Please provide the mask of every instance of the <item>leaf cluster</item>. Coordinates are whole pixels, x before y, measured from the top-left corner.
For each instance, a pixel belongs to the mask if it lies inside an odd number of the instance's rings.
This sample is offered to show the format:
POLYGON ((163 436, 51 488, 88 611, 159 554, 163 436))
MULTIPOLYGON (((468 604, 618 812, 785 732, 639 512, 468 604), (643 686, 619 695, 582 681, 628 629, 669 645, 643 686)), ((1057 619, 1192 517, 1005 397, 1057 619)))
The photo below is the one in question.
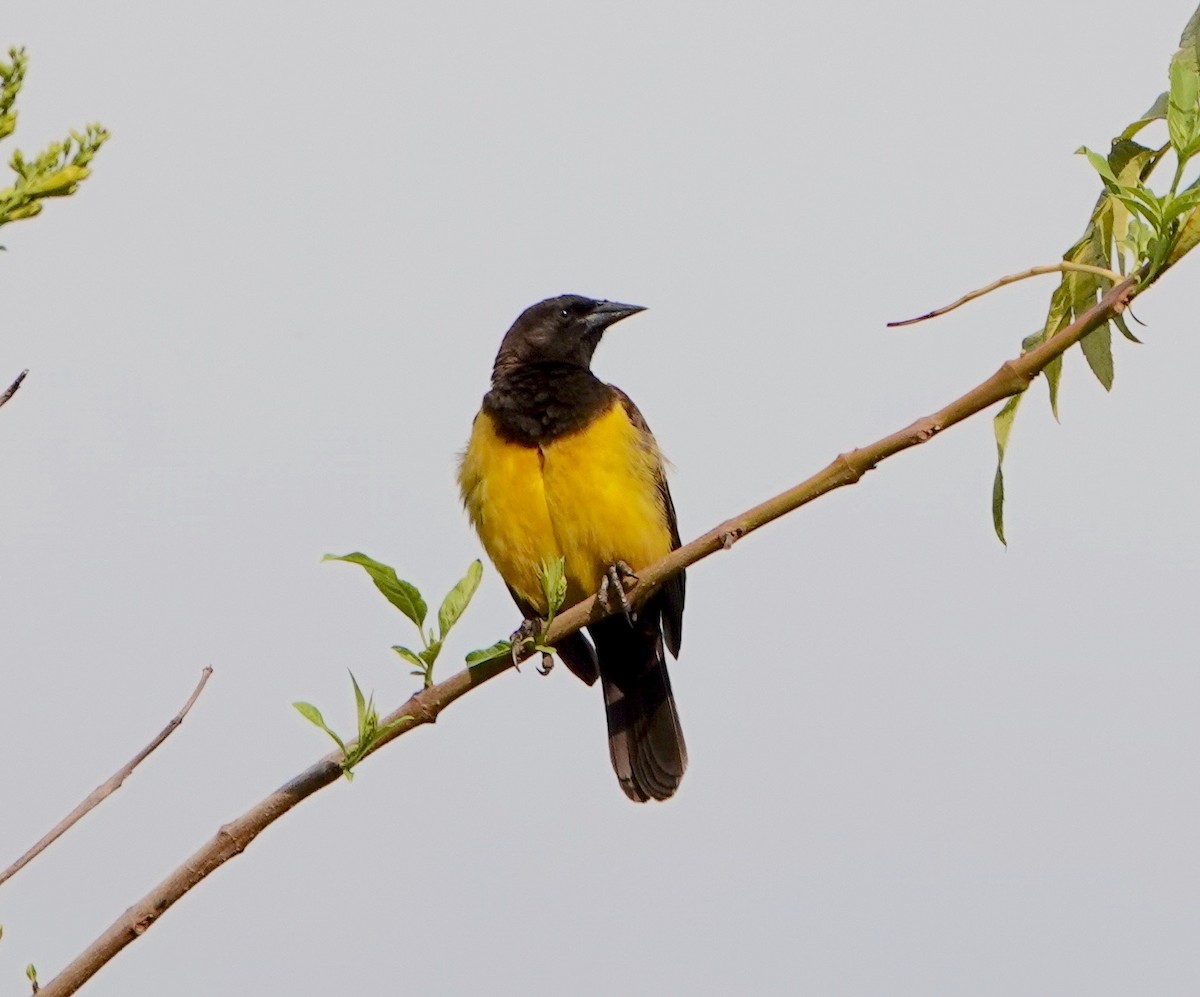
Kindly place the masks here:
MULTIPOLYGON (((74 193, 80 183, 90 175, 89 165, 99 149, 110 136, 100 124, 88 124, 81 132, 72 130, 64 140, 53 143, 30 160, 19 150, 14 151, 9 164, 16 176, 13 183, 0 191, 0 225, 34 216, 40 213, 46 198, 68 196, 74 193)), ((28 65, 28 58, 23 48, 11 48, 8 62, 0 61, 0 141, 12 134, 18 121, 15 103, 23 85, 28 65)))
POLYGON ((365 698, 352 672, 350 674, 356 703, 357 719, 357 737, 349 745, 333 730, 326 723, 320 710, 315 706, 306 702, 292 703, 299 713, 331 737, 343 754, 341 765, 343 773, 349 782, 353 779, 353 767, 392 731, 399 728, 412 719, 410 715, 401 716, 391 723, 381 726, 378 712, 374 704, 373 694, 365 698))
POLYGON ((357 551, 346 555, 326 555, 324 560, 337 560, 358 564, 365 569, 377 588, 391 604, 415 625, 422 647, 415 651, 403 645, 394 645, 392 649, 416 669, 410 674, 422 676, 426 688, 433 684, 433 669, 448 634, 464 613, 479 586, 482 576, 482 563, 478 560, 473 561, 463 578, 456 583, 444 598, 438 611, 438 627, 436 632, 425 626, 428 608, 420 592, 415 585, 399 578, 393 568, 357 551))
MULTIPOLYGON (((361 565, 390 604, 415 625, 422 647, 415 651, 406 646, 394 645, 392 649, 416 669, 411 673, 421 677, 426 688, 432 686, 434 665, 451 630, 462 616, 479 586, 483 574, 480 560, 473 561, 463 578, 458 581, 446 595, 439 608, 437 631, 425 626, 429 609, 417 586, 398 577, 395 569, 360 552, 344 555, 326 555, 323 560, 343 561, 361 565)), ((292 704, 304 717, 331 737, 343 753, 342 768, 348 779, 352 778, 352 767, 395 729, 413 718, 407 715, 381 727, 373 696, 365 697, 352 672, 351 677, 357 710, 357 738, 348 744, 327 725, 319 709, 306 701, 292 704)))
MULTIPOLYGON (((1159 96, 1148 110, 1113 139, 1107 156, 1083 146, 1077 151, 1086 157, 1104 185, 1082 237, 1063 254, 1064 262, 1093 268, 1091 273, 1065 268, 1059 285, 1052 294, 1044 326, 1022 341, 1023 353, 1032 350, 1057 334, 1093 306, 1111 283, 1127 274, 1137 275, 1139 288, 1146 286, 1200 242, 1200 179, 1184 188, 1183 177, 1191 160, 1200 153, 1200 8, 1187 24, 1169 69, 1170 89, 1159 96), (1173 159, 1176 167, 1168 190, 1157 193, 1148 182, 1163 159, 1173 159), (1165 120, 1169 141, 1156 149, 1136 140, 1149 124, 1165 120)), ((1081 339, 1079 346, 1091 371, 1106 390, 1111 390, 1114 378, 1112 325, 1134 344, 1140 342, 1119 314, 1081 339)), ((993 525, 1000 540, 1004 542, 1004 461, 1015 417, 1024 396, 1024 392, 1010 398, 993 420, 998 456, 992 496, 993 525)), ((1060 355, 1045 370, 1052 412, 1057 420, 1062 361, 1060 355)))

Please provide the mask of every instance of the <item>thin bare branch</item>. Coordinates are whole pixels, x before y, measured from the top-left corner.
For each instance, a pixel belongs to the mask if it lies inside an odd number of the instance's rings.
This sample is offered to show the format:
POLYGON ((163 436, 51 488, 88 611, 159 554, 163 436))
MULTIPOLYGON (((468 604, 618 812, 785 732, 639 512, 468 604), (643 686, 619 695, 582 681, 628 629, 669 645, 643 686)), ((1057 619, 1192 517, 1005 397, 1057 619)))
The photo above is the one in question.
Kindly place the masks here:
POLYGON ((951 304, 914 318, 886 323, 889 328, 907 326, 943 315, 993 291, 1008 285, 1033 277, 1054 273, 1073 271, 1088 273, 1106 278, 1116 284, 1124 280, 1124 275, 1106 268, 1064 260, 1056 264, 1034 267, 1022 272, 1003 277, 986 286, 970 292, 951 304))
POLYGON ((6 404, 17 391, 28 374, 29 370, 25 368, 16 378, 6 390, 0 396, 0 407, 6 404))
MULTIPOLYGON (((1085 335, 1120 313, 1137 292, 1135 276, 1124 279, 1066 328, 1033 350, 1003 364, 992 376, 933 414, 867 446, 839 455, 828 467, 785 492, 726 521, 639 573, 640 582, 628 593, 634 605, 643 601, 670 577, 716 551, 728 549, 743 536, 837 488, 856 483, 878 463, 906 449, 929 441, 942 431, 1012 395, 1022 393, 1047 365, 1085 335)), ((83 952, 42 989, 43 997, 63 997, 74 993, 120 951, 147 931, 171 906, 216 869, 245 850, 261 832, 309 796, 340 779, 342 753, 335 751, 315 763, 235 820, 221 827, 214 836, 144 897, 133 904, 83 952)), ((507 653, 422 690, 381 721, 381 726, 397 724, 370 752, 418 727, 435 722, 440 713, 457 699, 514 666, 507 653)), ((609 615, 595 596, 558 615, 545 636, 551 646, 587 624, 609 615)))
POLYGON ((211 666, 206 666, 202 671, 199 682, 182 708, 153 740, 110 778, 96 788, 70 813, 24 854, 0 874, 0 885, 11 878, 83 817, 119 788, 136 767, 165 741, 182 722, 202 692, 213 670, 211 666))

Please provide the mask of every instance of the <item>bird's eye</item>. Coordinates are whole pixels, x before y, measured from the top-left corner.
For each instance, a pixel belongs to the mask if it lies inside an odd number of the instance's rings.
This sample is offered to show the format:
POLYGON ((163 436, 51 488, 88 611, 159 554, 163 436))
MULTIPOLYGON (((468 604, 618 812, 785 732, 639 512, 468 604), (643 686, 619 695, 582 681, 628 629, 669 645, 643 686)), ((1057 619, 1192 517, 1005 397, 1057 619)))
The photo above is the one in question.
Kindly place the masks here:
POLYGON ((569 311, 565 308, 560 311, 561 317, 565 318, 569 317, 569 311))

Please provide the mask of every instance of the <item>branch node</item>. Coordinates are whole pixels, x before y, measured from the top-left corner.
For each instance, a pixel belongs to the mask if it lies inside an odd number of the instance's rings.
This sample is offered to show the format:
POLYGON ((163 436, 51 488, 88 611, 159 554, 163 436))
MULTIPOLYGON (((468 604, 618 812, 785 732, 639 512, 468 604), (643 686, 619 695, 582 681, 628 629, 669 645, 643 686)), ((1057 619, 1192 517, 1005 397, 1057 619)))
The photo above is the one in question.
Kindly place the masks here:
POLYGON ((153 924, 157 919, 157 914, 149 913, 138 919, 132 926, 131 931, 135 937, 140 936, 146 932, 153 924))
POLYGON ((834 461, 835 466, 840 464, 848 484, 858 483, 866 471, 873 468, 873 464, 863 469, 858 468, 852 458, 861 451, 857 449, 849 452, 838 454, 834 461))
POLYGON ((243 845, 232 829, 233 824, 225 824, 220 827, 217 834, 217 838, 224 838, 229 841, 232 849, 232 855, 238 855, 245 851, 245 845, 243 845))
POLYGON ((1134 285, 1130 284, 1111 304, 1111 308, 1114 315, 1119 315, 1123 313, 1130 303, 1134 295, 1134 285))
POLYGON ((919 420, 914 424, 913 429, 916 440, 920 443, 924 443, 931 439, 944 428, 937 420, 931 417, 927 417, 919 420))
POLYGON ((724 550, 728 550, 732 548, 736 542, 742 538, 745 532, 743 528, 735 526, 728 529, 723 530, 720 534, 721 545, 724 550))
POLYGON ((1001 373, 1007 377, 1007 386, 1010 394, 1020 394, 1029 388, 1037 372, 1024 373, 1014 365, 1013 361, 1009 360, 1003 363, 1000 369, 1001 373))
POLYGON ((399 712, 410 715, 413 721, 413 727, 425 724, 435 724, 441 709, 431 705, 423 699, 420 693, 414 695, 401 707, 399 712))

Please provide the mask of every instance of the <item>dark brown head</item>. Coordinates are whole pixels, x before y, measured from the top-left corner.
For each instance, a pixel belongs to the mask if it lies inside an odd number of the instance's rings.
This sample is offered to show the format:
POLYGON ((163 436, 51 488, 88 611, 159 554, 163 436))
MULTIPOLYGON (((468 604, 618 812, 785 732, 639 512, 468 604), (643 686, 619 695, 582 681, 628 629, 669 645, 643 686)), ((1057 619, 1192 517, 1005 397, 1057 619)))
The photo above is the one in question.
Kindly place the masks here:
POLYGON ((644 310, 642 306, 592 299, 577 295, 563 295, 542 301, 526 309, 517 319, 504 337, 494 365, 493 380, 522 365, 532 363, 557 363, 588 369, 594 352, 605 330, 617 321, 644 310))

